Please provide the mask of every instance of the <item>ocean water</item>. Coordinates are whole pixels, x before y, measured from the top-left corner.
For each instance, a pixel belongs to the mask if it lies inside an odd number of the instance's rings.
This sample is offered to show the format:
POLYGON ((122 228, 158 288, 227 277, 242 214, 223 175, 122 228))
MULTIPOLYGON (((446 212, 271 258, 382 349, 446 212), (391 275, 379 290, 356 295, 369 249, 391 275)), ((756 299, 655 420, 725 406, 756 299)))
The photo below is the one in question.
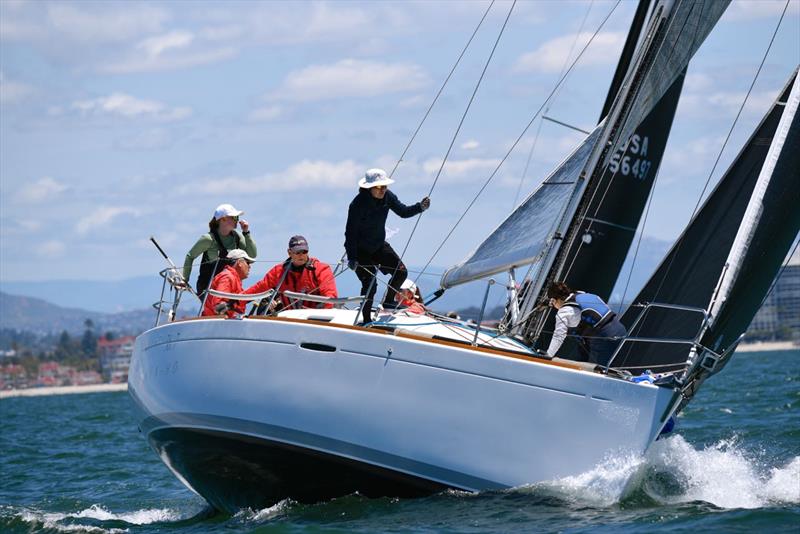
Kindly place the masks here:
MULTIPOLYGON (((202 500, 178 482, 145 443, 132 418, 131 401, 126 393, 101 393, 0 400, 0 532, 167 532, 175 534, 217 532, 476 532, 545 531, 576 532, 800 532, 800 351, 737 354, 722 373, 710 379, 679 419, 674 434, 657 442, 646 458, 615 458, 580 476, 506 491, 475 494, 448 492, 421 499, 368 499, 355 495, 313 505, 285 501, 265 510, 247 510, 233 516, 213 514, 202 500)), ((546 458, 548 448, 558 445, 545 443, 530 453, 546 458)))

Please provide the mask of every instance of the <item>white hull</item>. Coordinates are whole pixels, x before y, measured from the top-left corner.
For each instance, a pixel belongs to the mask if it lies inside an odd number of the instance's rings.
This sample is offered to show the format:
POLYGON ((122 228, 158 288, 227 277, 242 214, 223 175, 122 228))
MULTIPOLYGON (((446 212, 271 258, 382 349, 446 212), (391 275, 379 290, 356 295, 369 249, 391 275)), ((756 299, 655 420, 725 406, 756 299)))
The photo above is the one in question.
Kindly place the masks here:
MULTIPOLYGON (((673 389, 635 383, 526 356, 368 329, 285 318, 254 320, 201 319, 172 323, 151 330, 138 337, 129 377, 130 392, 140 410, 139 427, 170 468, 188 485, 220 509, 262 505, 290 496, 303 501, 329 497, 354 487, 324 480, 326 476, 342 478, 342 470, 361 470, 383 481, 374 489, 365 487, 362 493, 385 493, 395 477, 399 487, 431 491, 447 487, 469 490, 501 489, 583 473, 613 454, 643 454, 656 437, 677 404, 678 394, 673 389), (294 462, 306 454, 336 468, 329 473, 317 471, 309 493, 290 489, 268 457, 276 446, 294 462), (248 464, 247 473, 232 475, 243 491, 231 491, 224 479, 231 466, 213 474, 198 472, 236 453, 225 446, 214 459, 212 444, 202 451, 203 462, 182 455, 206 437, 212 442, 221 436, 227 444, 244 439, 250 452, 237 464, 248 464), (177 431, 194 432, 191 438, 175 438, 177 431)), ((340 315, 355 312, 329 310, 340 315)))

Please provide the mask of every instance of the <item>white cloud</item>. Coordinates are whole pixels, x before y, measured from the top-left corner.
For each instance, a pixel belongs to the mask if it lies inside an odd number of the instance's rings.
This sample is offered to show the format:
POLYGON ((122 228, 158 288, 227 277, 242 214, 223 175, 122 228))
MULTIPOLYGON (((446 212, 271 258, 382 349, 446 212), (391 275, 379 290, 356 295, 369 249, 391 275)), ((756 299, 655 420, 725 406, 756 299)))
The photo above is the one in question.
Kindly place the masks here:
POLYGON ((283 109, 281 106, 273 105, 271 106, 266 106, 253 110, 249 115, 249 120, 254 121, 269 121, 280 117, 283 113, 283 109))
POLYGON ((135 48, 143 50, 149 56, 154 57, 159 56, 164 52, 168 50, 185 48, 189 46, 195 38, 192 33, 184 31, 173 31, 166 34, 148 38, 140 42, 135 48))
POLYGON ((99 71, 116 74, 123 74, 143 72, 152 72, 182 69, 224 61, 233 57, 239 52, 235 47, 226 47, 193 51, 184 48, 189 45, 179 45, 175 42, 171 44, 162 41, 145 45, 137 45, 135 50, 124 58, 104 63, 99 66, 99 71), (163 53, 169 50, 180 53, 163 53), (150 54, 157 51, 157 55, 150 54))
POLYGON ((354 189, 360 176, 363 172, 364 166, 352 160, 345 160, 337 162, 303 160, 278 173, 246 178, 242 177, 228 177, 208 180, 203 183, 195 183, 180 189, 184 193, 196 193, 233 195, 238 193, 253 194, 267 192, 282 192, 307 189, 354 189))
POLYGON ((34 91, 32 86, 22 83, 9 80, 5 77, 4 73, 0 72, 0 103, 5 104, 11 104, 22 100, 31 95, 34 91))
POLYGON ((45 177, 35 182, 27 185, 18 191, 17 195, 17 199, 22 202, 35 203, 40 202, 54 198, 67 189, 66 186, 49 177, 45 177))
POLYGON ((429 83, 429 78, 420 66, 408 63, 385 63, 352 59, 345 59, 336 63, 327 65, 314 65, 289 73, 279 88, 267 95, 268 98, 293 101, 311 101, 350 97, 371 97, 385 94, 418 90, 429 83))
POLYGON ((134 208, 122 206, 105 206, 93 210, 90 214, 80 219, 76 225, 76 230, 79 234, 84 235, 94 228, 100 228, 111 223, 116 218, 122 215, 131 215, 137 218, 140 214, 140 210, 134 208))
MULTIPOLYGON (((739 0, 733 2, 726 11, 725 16, 732 20, 751 21, 758 18, 778 18, 786 5, 786 0, 739 0)), ((800 3, 795 0, 791 0, 787 9, 787 15, 792 16, 796 16, 800 11, 800 3)))
MULTIPOLYGON (((721 118, 728 117, 733 118, 742 104, 746 95, 746 91, 717 91, 713 92, 701 92, 684 94, 681 98, 681 107, 685 112, 694 117, 711 118, 721 118)), ((744 115, 763 115, 770 109, 780 90, 757 91, 750 93, 744 109, 744 115)))
POLYGON ((47 5, 46 29, 62 35, 73 41, 97 43, 110 42, 122 42, 140 35, 159 31, 169 17, 168 13, 163 9, 149 5, 132 3, 126 4, 124 9, 96 9, 103 4, 84 4, 92 9, 78 9, 79 4, 69 4, 58 2, 47 5))
POLYGON ((146 117, 162 121, 174 121, 188 118, 193 113, 190 107, 178 107, 170 108, 163 103, 151 100, 140 99, 123 93, 114 93, 108 96, 72 102, 72 108, 86 115, 115 115, 130 118, 146 117))
MULTIPOLYGON (((469 158, 462 160, 448 160, 445 165, 442 175, 452 177, 460 177, 478 171, 492 171, 499 165, 500 159, 469 158)), ((426 160, 423 164, 423 169, 426 173, 433 174, 439 170, 442 162, 442 158, 433 158, 426 160)))
MULTIPOLYGON (((549 40, 532 52, 526 53, 519 57, 514 66, 514 72, 559 72, 567 61, 569 52, 575 42, 571 62, 577 56, 592 36, 592 32, 584 32, 577 34, 570 34, 549 40)), ((576 66, 603 65, 616 63, 625 40, 624 34, 619 32, 602 32, 597 34, 578 62, 576 66)))
POLYGON ((40 257, 48 258, 49 259, 62 257, 66 250, 66 246, 63 242, 55 240, 49 240, 37 246, 35 249, 40 257))
POLYGON ((466 150, 473 150, 477 149, 480 145, 480 143, 476 140, 472 139, 465 142, 461 145, 461 149, 466 150))

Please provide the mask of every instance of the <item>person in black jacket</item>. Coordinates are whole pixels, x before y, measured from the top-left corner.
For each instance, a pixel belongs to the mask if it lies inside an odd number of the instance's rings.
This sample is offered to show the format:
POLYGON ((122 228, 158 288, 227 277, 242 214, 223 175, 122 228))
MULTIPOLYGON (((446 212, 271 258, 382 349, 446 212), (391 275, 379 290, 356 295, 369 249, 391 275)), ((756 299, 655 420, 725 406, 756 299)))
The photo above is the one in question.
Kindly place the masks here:
POLYGON ((395 182, 381 169, 369 169, 359 183, 359 192, 350 204, 345 233, 345 247, 348 259, 348 265, 356 274, 362 284, 361 294, 367 296, 363 308, 363 318, 365 323, 371 322, 371 309, 377 284, 371 284, 378 268, 383 274, 392 274, 384 303, 385 307, 394 306, 394 297, 407 277, 408 271, 397 254, 385 240, 385 224, 389 209, 402 218, 414 217, 430 207, 430 200, 427 196, 414 205, 406 206, 386 187, 395 182))

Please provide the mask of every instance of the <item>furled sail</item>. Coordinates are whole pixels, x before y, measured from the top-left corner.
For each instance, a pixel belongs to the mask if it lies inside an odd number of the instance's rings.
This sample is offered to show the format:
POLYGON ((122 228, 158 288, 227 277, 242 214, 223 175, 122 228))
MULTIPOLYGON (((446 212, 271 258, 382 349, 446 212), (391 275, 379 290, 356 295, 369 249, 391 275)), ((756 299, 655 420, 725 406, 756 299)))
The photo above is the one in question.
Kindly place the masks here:
MULTIPOLYGON (((729 348, 747 328, 800 228, 800 118, 797 113, 800 96, 800 85, 796 70, 786 87, 711 194, 633 303, 658 302, 708 309, 714 299, 710 324, 701 341, 703 345, 717 352, 729 348)), ((685 345, 631 343, 620 352, 612 366, 631 369, 667 370, 680 368, 686 363, 688 350, 685 345)), ((701 315, 672 309, 650 309, 631 334, 635 336, 680 339, 693 338, 701 328, 701 315)), ((631 326, 641 309, 633 305, 623 316, 622 322, 631 326)))
POLYGON ((441 284, 445 288, 507 270, 513 267, 533 263, 538 259, 554 237, 555 222, 559 220, 576 187, 579 177, 596 143, 601 128, 599 125, 524 202, 516 208, 465 261, 447 270, 443 276, 441 284))

